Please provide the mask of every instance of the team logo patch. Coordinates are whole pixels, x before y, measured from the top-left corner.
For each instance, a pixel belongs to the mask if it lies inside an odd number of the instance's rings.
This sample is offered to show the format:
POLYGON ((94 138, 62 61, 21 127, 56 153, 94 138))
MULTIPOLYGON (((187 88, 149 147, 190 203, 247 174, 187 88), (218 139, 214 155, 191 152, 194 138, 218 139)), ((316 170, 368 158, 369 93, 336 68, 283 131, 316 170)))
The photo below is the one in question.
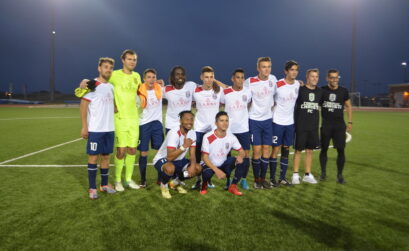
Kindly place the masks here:
POLYGON ((189 91, 186 91, 186 98, 190 98, 190 94, 191 95, 189 91))
POLYGON ((334 102, 336 99, 336 94, 331 93, 329 96, 329 100, 332 102, 334 102))
POLYGON ((273 87, 273 82, 271 81, 269 81, 269 86, 272 87, 273 87))
POLYGON ((212 95, 213 99, 217 100, 215 99, 217 99, 217 95, 215 93, 212 95))
POLYGON ((315 100, 315 94, 313 93, 309 93, 309 101, 311 101, 311 102, 315 100))
POLYGON ((227 143, 225 144, 226 150, 228 150, 230 146, 229 143, 227 143))
POLYGON ((245 102, 247 102, 247 96, 245 95, 242 96, 242 101, 245 102))

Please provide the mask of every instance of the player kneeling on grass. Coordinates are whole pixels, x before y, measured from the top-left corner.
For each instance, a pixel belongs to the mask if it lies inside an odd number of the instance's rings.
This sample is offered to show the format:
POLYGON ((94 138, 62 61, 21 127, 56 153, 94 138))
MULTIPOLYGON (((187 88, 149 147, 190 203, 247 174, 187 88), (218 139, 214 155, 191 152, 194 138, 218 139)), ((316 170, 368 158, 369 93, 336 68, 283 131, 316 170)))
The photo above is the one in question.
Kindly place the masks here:
POLYGON ((298 173, 301 160, 301 152, 305 149, 305 158, 304 162, 305 174, 302 181, 307 183, 316 184, 317 182, 311 172, 313 156, 313 150, 319 148, 320 145, 318 132, 319 128, 319 108, 322 96, 322 90, 317 85, 319 77, 319 69, 309 69, 306 74, 307 80, 307 85, 300 87, 295 109, 295 144, 294 165, 294 170, 292 178, 292 184, 300 184, 300 177, 298 173))
POLYGON ((82 125, 81 135, 84 139, 88 139, 87 145, 88 163, 89 195, 90 199, 98 199, 96 187, 97 162, 100 157, 101 179, 100 192, 114 193, 117 191, 108 184, 108 175, 110 154, 113 152, 114 136, 114 88, 108 81, 112 73, 114 65, 114 60, 110 58, 100 58, 98 67, 99 77, 94 80, 88 81, 88 87, 91 91, 82 98, 80 106, 82 125))
POLYGON ((204 135, 201 151, 202 151, 202 160, 201 164, 203 168, 202 175, 203 181, 200 193, 203 195, 207 193, 208 182, 215 173, 219 179, 230 178, 231 171, 235 168, 237 168, 232 183, 228 188, 229 192, 236 195, 243 195, 237 188, 237 184, 243 176, 245 169, 243 164, 243 160, 245 153, 238 140, 234 135, 227 131, 229 126, 229 118, 227 113, 223 111, 217 113, 216 118, 216 129, 204 135), (229 153, 232 149, 238 151, 240 154, 236 157, 228 157, 229 153))
POLYGON ((153 163, 155 167, 161 174, 161 193, 164 198, 170 199, 171 195, 169 191, 168 184, 171 178, 175 178, 172 183, 173 185, 179 193, 187 193, 187 191, 181 186, 180 181, 201 174, 201 166, 196 163, 195 155, 196 141, 196 135, 195 131, 191 130, 193 128, 194 114, 190 111, 183 111, 179 114, 180 120, 180 126, 169 131, 163 143, 154 158, 153 163), (184 157, 189 150, 190 160, 184 157))

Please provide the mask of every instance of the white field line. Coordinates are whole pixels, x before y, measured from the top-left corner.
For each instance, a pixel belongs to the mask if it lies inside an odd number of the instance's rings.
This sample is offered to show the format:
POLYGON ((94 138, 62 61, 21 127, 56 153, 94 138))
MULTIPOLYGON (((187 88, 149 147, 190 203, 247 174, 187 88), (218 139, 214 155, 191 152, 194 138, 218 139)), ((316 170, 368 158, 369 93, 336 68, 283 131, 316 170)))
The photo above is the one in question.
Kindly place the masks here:
POLYGON ((18 118, 6 118, 0 119, 0 121, 17 120, 26 120, 43 119, 65 119, 80 118, 77 116, 73 117, 34 117, 18 118))
POLYGON ((27 157, 43 152, 65 145, 82 140, 82 138, 78 138, 78 139, 73 140, 63 143, 46 148, 38 151, 27 154, 14 158, 1 162, 0 161, 0 165, 1 165, 17 160, 27 157))

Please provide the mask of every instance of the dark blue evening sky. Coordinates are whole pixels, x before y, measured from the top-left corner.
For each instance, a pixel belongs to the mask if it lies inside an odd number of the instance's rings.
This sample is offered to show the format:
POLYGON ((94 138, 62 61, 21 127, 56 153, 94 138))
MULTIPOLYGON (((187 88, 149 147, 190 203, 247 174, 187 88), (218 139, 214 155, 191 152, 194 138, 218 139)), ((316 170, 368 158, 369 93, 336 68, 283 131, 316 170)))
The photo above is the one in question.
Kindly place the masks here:
POLYGON ((283 65, 286 60, 295 59, 302 65, 299 78, 303 79, 307 68, 318 67, 321 71, 321 85, 325 84, 325 71, 330 68, 338 68, 341 72, 341 84, 349 88, 351 71, 352 25, 353 2, 356 2, 357 24, 356 76, 357 90, 368 96, 387 91, 387 84, 404 82, 401 61, 409 61, 409 0, 255 0, 249 1, 223 0, 194 1, 189 0, 1 0, 0 5, 1 57, 0 92, 6 91, 10 82, 14 83, 15 92, 21 92, 22 84, 27 84, 29 91, 49 90, 50 43, 52 3, 55 6, 56 52, 56 89, 70 94, 82 78, 95 77, 98 57, 109 56, 117 60, 116 68, 122 67, 119 58, 120 53, 127 48, 135 49, 139 55, 136 71, 142 73, 147 66, 157 68, 160 78, 168 79, 170 68, 178 63, 186 67, 189 79, 199 82, 200 67, 207 65, 214 66, 217 78, 228 83, 231 71, 238 66, 244 68, 248 76, 256 74, 256 59, 260 56, 270 56, 273 61, 273 73, 279 78, 283 77, 283 65))

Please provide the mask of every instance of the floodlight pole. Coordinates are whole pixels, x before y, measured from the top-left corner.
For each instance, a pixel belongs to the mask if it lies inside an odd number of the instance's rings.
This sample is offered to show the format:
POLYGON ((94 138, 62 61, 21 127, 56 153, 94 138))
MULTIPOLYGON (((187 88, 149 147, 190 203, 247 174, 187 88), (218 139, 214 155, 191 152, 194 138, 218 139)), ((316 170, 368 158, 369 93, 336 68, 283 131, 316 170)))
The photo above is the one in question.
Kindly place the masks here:
POLYGON ((56 34, 55 27, 55 8, 54 3, 51 3, 52 12, 51 31, 50 35, 51 37, 51 49, 50 68, 50 101, 54 101, 55 97, 55 38, 56 34))
POLYGON ((351 66, 351 79, 350 90, 351 92, 355 92, 356 84, 356 27, 356 5, 355 1, 353 1, 353 5, 352 30, 352 47, 351 66))

